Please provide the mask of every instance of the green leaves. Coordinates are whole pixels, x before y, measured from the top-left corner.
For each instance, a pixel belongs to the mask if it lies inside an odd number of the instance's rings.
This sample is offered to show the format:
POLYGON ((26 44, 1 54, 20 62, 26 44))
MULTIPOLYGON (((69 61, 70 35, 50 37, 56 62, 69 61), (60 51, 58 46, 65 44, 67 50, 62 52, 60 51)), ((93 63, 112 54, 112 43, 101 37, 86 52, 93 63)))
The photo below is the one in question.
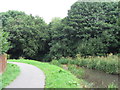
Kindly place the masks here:
POLYGON ((11 43, 12 47, 8 52, 12 56, 10 57, 15 58, 24 57, 30 59, 46 59, 43 61, 51 61, 47 59, 54 59, 64 57, 75 57, 79 52, 82 56, 86 56, 93 55, 91 56, 98 55, 104 55, 108 53, 111 53, 116 54, 120 52, 120 47, 119 49, 120 43, 120 37, 119 32, 120 34, 120 28, 119 24, 120 20, 118 19, 119 15, 118 3, 116 2, 77 2, 72 5, 70 10, 68 12, 68 16, 63 19, 58 18, 54 18, 48 25, 45 23, 43 19, 37 16, 28 15, 23 12, 15 11, 9 11, 4 13, 0 13, 2 17, 3 23, 3 29, 5 32, 9 32, 9 34, 10 34, 8 39, 11 43))
POLYGON ((118 16, 117 1, 116 3, 114 2, 77 2, 71 6, 71 10, 69 10, 68 15, 66 18, 66 20, 65 25, 73 28, 74 29, 64 29, 64 31, 67 30, 67 32, 71 32, 72 33, 67 33, 66 38, 69 38, 69 39, 72 43, 73 40, 72 47, 74 48, 73 52, 77 54, 78 53, 80 53, 85 56, 88 55, 96 55, 110 53, 118 53, 119 45, 117 42, 119 40, 118 37, 120 36, 117 36, 118 34, 114 32, 119 32, 118 28, 117 27, 117 20, 118 16), (72 36, 74 37, 70 38, 68 37, 72 36), (113 50, 109 49, 112 48, 113 48, 113 50))
POLYGON ((70 10, 68 12, 68 16, 61 20, 59 18, 55 18, 49 25, 50 33, 51 40, 49 44, 50 46, 50 51, 49 53, 51 57, 56 58, 71 56, 69 57, 75 57, 75 55, 80 53, 82 56, 86 56, 93 55, 91 56, 100 55, 104 55, 108 53, 118 53, 119 47, 119 42, 118 44, 119 38, 118 40, 119 36, 118 37, 119 30, 117 24, 118 13, 117 4, 118 3, 112 2, 76 2, 76 3, 72 5, 70 10))
POLYGON ((11 54, 11 57, 18 58, 20 57, 33 58, 39 53, 37 52, 43 51, 46 43, 45 42, 47 37, 46 37, 47 35, 46 24, 41 18, 36 16, 36 17, 31 16, 33 15, 26 15, 25 13, 17 11, 9 11, 5 13, 0 13, 2 16, 3 22, 4 22, 3 26, 3 30, 7 32, 9 32, 10 35, 8 40, 11 42, 12 47, 13 48, 9 49, 8 53, 11 54))
POLYGON ((6 53, 7 51, 10 47, 9 48, 10 43, 7 41, 8 35, 8 33, 2 31, 2 29, 0 29, 0 55, 6 53))
POLYGON ((82 55, 86 55, 93 56, 97 55, 101 54, 99 53, 104 54, 105 50, 106 50, 106 46, 105 46, 100 38, 91 38, 88 40, 83 40, 82 45, 81 43, 78 47, 79 53, 81 53, 82 55))

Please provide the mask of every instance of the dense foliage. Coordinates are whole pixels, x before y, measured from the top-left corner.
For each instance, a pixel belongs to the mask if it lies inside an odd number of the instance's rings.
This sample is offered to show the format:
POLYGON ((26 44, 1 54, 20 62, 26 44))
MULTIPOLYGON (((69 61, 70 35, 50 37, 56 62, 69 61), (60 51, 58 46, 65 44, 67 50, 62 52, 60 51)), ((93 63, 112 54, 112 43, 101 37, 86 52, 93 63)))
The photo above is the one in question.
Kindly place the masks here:
POLYGON ((8 50, 10 46, 8 45, 11 44, 7 41, 8 35, 8 33, 4 32, 3 31, 0 27, 0 55, 5 53, 6 51, 7 53, 7 49, 8 50))
POLYGON ((33 58, 36 56, 43 52, 44 54, 45 50, 44 50, 45 48, 46 38, 48 38, 46 33, 43 32, 46 32, 46 25, 44 21, 39 17, 38 16, 34 17, 31 15, 27 15, 23 12, 13 11, 7 11, 9 12, 1 13, 1 14, 3 22, 3 30, 10 33, 10 36, 8 40, 11 42, 12 47, 13 48, 9 49, 8 54, 11 54, 11 57, 14 58, 24 57, 28 58, 32 58, 36 59, 37 58, 33 58))
POLYGON ((83 56, 101 56, 106 55, 109 53, 118 54, 120 51, 120 18, 118 21, 119 15, 118 2, 77 2, 72 5, 70 10, 68 12, 68 16, 63 19, 58 18, 54 18, 48 25, 43 21, 43 19, 37 16, 27 15, 23 12, 15 11, 11 11, 0 13, 2 17, 3 23, 3 30, 10 33, 10 36, 8 40, 11 42, 12 47, 8 52, 11 56, 11 58, 17 58, 22 57, 30 59, 34 59, 48 61, 52 59, 64 57, 74 57, 78 54, 80 54, 83 56))
POLYGON ((61 31, 58 31, 56 39, 58 40, 54 40, 54 44, 55 43, 53 46, 55 47, 53 51, 58 54, 58 53, 62 56, 72 56, 72 57, 79 53, 84 56, 93 55, 103 55, 109 53, 113 53, 115 54, 119 52, 120 50, 119 46, 120 46, 119 40, 120 36, 119 34, 120 32, 120 28, 118 24, 117 25, 117 21, 119 14, 117 6, 117 3, 111 2, 112 3, 106 2, 102 3, 94 2, 95 3, 89 2, 77 2, 73 5, 72 6, 70 11, 69 9, 68 16, 62 21, 61 28, 62 28, 61 31), (62 25, 63 24, 65 25, 62 25))
POLYGON ((79 55, 76 56, 78 57, 73 59, 71 58, 62 58, 58 60, 60 62, 58 63, 65 64, 71 64, 76 65, 81 67, 85 67, 91 69, 95 69, 101 71, 103 71, 107 73, 114 74, 120 74, 119 69, 120 69, 119 60, 118 62, 119 57, 118 56, 110 55, 106 57, 92 57, 84 58, 79 55))

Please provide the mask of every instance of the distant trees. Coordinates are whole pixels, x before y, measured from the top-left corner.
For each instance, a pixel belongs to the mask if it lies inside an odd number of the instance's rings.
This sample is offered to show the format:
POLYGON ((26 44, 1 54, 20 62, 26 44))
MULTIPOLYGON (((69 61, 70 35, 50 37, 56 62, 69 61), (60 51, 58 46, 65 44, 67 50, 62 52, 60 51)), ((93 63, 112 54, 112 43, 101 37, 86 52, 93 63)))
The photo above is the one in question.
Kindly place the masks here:
POLYGON ((119 53, 119 37, 120 39, 119 30, 120 30, 118 25, 117 22, 119 14, 118 9, 118 3, 116 2, 77 2, 71 6, 71 8, 68 13, 68 16, 62 20, 61 21, 59 24, 57 23, 51 26, 54 32, 55 30, 56 34, 52 36, 54 37, 55 35, 55 40, 52 40, 52 46, 50 50, 50 53, 54 56, 58 58, 63 56, 64 57, 68 56, 73 57, 77 56, 76 55, 76 54, 80 54, 83 56, 89 56, 101 55, 105 55, 108 53, 112 53, 114 54, 119 53))
POLYGON ((71 34, 67 33, 68 37, 72 36, 73 37, 69 38, 71 42, 72 41, 73 41, 72 46, 74 48, 73 52, 77 54, 78 53, 79 53, 86 56, 87 55, 103 55, 107 53, 118 53, 119 47, 119 42, 118 37, 120 37, 118 33, 119 33, 119 29, 117 24, 117 20, 119 15, 118 8, 118 3, 114 2, 77 2, 73 5, 72 6, 70 11, 69 9, 68 15, 66 18, 66 22, 65 24, 71 28, 74 28, 69 31, 73 33, 69 33, 71 34))
POLYGON ((3 30, 7 32, 9 32, 10 35, 8 40, 11 42, 12 47, 13 48, 9 49, 8 53, 11 54, 11 57, 14 58, 24 57, 29 58, 34 58, 39 52, 44 50, 45 44, 44 46, 45 42, 46 38, 47 38, 47 34, 45 33, 46 27, 46 23, 39 17, 34 17, 31 15, 27 15, 23 12, 13 11, 7 11, 9 12, 1 13, 3 22, 3 30))
MULTIPOLYGON (((119 14, 118 23, 117 22, 118 26, 118 30, 119 30, 117 35, 118 43, 119 47, 120 45, 120 13, 119 14)), ((120 12, 120 0, 118 3, 118 13, 119 11, 120 12)), ((119 50, 119 54, 120 52, 120 46, 118 50, 119 50)))
POLYGON ((61 39, 64 39, 64 35, 63 37, 64 33, 62 33, 62 31, 64 27, 61 21, 61 19, 57 18, 56 18, 51 21, 53 22, 49 22, 51 23, 47 26, 49 26, 49 30, 51 39, 49 43, 50 48, 49 55, 52 59, 53 58, 63 57, 61 56, 65 54, 65 51, 63 51, 67 49, 65 43, 61 41, 64 41, 61 39))
POLYGON ((43 19, 37 16, 27 15, 23 12, 15 11, 9 11, 4 13, 0 13, 2 17, 3 23, 3 29, 5 32, 9 32, 9 39, 7 39, 11 42, 12 48, 9 49, 8 53, 11 54, 11 58, 16 58, 23 57, 31 59, 35 59, 37 60, 41 59, 45 61, 48 61, 52 59, 64 57, 74 57, 78 54, 80 54, 83 56, 87 56, 106 55, 107 53, 111 53, 116 54, 120 52, 120 23, 119 14, 118 3, 116 2, 77 2, 72 5, 70 10, 68 12, 68 16, 63 19, 58 18, 54 18, 48 25, 43 21, 43 19))

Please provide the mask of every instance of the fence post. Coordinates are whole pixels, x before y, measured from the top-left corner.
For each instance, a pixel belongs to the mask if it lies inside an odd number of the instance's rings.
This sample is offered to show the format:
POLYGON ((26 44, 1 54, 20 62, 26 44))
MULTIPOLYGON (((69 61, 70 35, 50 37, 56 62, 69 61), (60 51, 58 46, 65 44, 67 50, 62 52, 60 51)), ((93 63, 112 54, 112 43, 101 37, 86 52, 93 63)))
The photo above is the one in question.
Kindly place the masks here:
POLYGON ((0 55, 0 74, 1 74, 6 70, 7 60, 7 56, 5 55, 0 55))

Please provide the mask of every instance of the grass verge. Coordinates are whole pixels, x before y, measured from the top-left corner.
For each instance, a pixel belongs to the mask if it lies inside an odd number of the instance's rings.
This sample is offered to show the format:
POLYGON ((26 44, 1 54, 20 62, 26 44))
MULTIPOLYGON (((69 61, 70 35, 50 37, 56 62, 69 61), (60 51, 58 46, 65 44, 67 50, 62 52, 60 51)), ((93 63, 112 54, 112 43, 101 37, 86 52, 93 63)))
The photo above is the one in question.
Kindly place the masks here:
POLYGON ((33 65, 41 69, 45 73, 46 77, 46 84, 45 88, 81 88, 83 87, 79 84, 80 80, 76 78, 73 74, 68 71, 65 70, 57 66, 49 64, 50 63, 44 63, 32 60, 18 59, 20 60, 10 60, 8 61, 17 62, 24 63, 33 65))
POLYGON ((0 82, 1 80, 0 84, 1 83, 0 87, 2 87, 0 89, 4 88, 8 85, 18 76, 20 72, 20 68, 16 65, 15 64, 7 63, 7 67, 5 72, 1 75, 0 76, 0 82))
POLYGON ((77 68, 77 66, 72 64, 68 64, 64 65, 60 64, 57 60, 53 60, 49 63, 55 65, 56 65, 63 68, 64 69, 69 71, 73 74, 79 79, 80 79, 80 86, 81 84, 83 88, 92 88, 92 84, 87 82, 86 80, 82 79, 82 76, 83 78, 85 73, 84 69, 80 68, 77 68))

